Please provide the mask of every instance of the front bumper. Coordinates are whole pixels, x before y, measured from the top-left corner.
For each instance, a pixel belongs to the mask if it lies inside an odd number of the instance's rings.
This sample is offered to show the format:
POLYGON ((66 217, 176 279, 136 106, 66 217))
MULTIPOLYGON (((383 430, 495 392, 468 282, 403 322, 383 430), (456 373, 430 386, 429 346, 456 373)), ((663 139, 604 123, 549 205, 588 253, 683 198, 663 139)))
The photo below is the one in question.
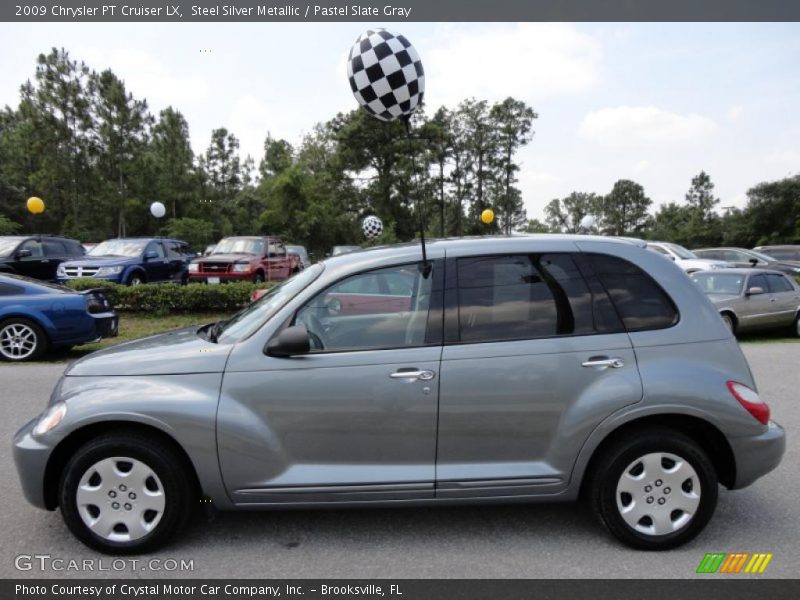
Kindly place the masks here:
POLYGON ((47 507, 44 492, 44 478, 48 461, 53 448, 48 445, 43 444, 32 435, 32 431, 38 421, 38 417, 25 424, 15 435, 13 445, 13 456, 23 493, 28 502, 39 508, 51 510, 55 507, 47 507))
POLYGON ((731 438, 730 440, 736 463, 736 476, 735 485, 730 489, 739 489, 748 486, 777 467, 783 456, 785 449, 785 433, 782 427, 773 421, 769 421, 767 430, 760 435, 735 438, 731 438))
POLYGON ((232 281, 249 281, 253 277, 253 273, 249 272, 238 273, 224 272, 218 273, 190 273, 188 279, 190 283, 209 283, 209 278, 213 283, 216 278, 220 284, 221 283, 232 281))

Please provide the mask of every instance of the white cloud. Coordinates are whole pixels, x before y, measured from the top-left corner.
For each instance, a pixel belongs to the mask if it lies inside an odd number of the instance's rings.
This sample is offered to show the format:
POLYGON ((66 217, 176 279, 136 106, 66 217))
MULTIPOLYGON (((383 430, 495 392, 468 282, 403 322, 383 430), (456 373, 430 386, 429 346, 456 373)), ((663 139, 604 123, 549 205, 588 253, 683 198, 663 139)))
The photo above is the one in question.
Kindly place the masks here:
POLYGON ((768 153, 764 157, 764 161, 769 164, 781 167, 792 167, 796 170, 800 169, 800 151, 794 150, 781 150, 768 153))
POLYGON ((732 121, 736 121, 740 119, 744 113, 744 107, 740 105, 734 105, 728 108, 727 117, 732 121))
POLYGON ((198 75, 184 75, 168 69, 162 61, 152 54, 140 49, 124 48, 110 52, 96 47, 79 48, 73 55, 79 57, 93 69, 99 72, 109 68, 125 82, 127 90, 139 98, 146 98, 149 104, 160 109, 169 105, 180 107, 184 102, 210 97, 210 87, 205 77, 198 75))
POLYGON ((521 23, 516 25, 486 26, 479 30, 442 26, 435 37, 420 40, 418 48, 426 70, 426 99, 430 107, 451 106, 468 97, 485 98, 495 100, 513 96, 535 104, 542 98, 583 91, 595 85, 599 78, 600 46, 593 38, 579 31, 572 25, 545 23, 521 23))
POLYGON ((647 144, 662 144, 695 143, 705 139, 714 134, 718 127, 712 119, 695 113, 684 115, 671 112, 652 106, 621 106, 600 109, 587 114, 579 126, 578 135, 584 139, 615 147, 626 147, 647 144))

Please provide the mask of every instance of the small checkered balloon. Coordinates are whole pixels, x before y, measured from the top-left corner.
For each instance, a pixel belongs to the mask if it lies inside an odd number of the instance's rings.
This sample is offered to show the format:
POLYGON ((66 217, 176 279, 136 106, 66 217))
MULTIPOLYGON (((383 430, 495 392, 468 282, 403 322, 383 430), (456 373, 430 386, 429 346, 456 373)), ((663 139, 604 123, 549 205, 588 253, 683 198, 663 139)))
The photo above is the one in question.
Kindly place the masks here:
POLYGON ((374 239, 381 235, 383 231, 383 225, 381 220, 376 216, 372 215, 364 218, 362 225, 362 229, 364 234, 367 239, 374 239))
POLYGON ((350 51, 347 68, 350 85, 356 99, 370 114, 383 121, 390 121, 400 118, 408 118, 422 102, 425 88, 425 79, 422 64, 416 50, 404 36, 394 34, 384 29, 367 31, 358 38, 350 51))

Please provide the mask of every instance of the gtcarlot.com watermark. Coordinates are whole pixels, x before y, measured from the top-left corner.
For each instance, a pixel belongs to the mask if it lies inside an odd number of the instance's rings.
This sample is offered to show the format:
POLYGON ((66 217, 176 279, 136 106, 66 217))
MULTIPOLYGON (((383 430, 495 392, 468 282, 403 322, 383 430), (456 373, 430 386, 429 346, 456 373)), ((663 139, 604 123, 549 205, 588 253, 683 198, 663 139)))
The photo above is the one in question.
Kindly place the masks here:
POLYGON ((20 571, 90 572, 163 571, 177 572, 194 571, 194 559, 155 558, 144 559, 128 558, 86 558, 80 559, 59 557, 48 554, 20 554, 15 557, 14 564, 16 569, 20 571))

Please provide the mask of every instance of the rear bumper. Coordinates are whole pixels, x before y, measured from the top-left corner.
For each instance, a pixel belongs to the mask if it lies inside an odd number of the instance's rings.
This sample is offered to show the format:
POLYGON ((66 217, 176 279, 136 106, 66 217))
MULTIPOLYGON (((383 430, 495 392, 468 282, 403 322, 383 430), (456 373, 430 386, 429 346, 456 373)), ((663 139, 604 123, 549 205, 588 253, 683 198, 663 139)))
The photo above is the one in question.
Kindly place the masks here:
POLYGON ((767 430, 761 435, 736 438, 731 438, 730 440, 736 463, 736 476, 735 485, 730 489, 738 489, 748 486, 777 467, 783 456, 785 449, 785 433, 782 427, 775 422, 769 421, 767 430))
POLYGON ((119 318, 117 314, 113 312, 107 313, 91 314, 95 321, 95 329, 99 337, 103 338, 116 337, 118 333, 119 318))
POLYGON ((210 273, 206 274, 202 273, 194 273, 189 275, 188 280, 191 283, 209 283, 209 278, 213 279, 216 278, 222 283, 232 281, 248 281, 253 277, 253 273, 249 272, 244 273, 210 273))

